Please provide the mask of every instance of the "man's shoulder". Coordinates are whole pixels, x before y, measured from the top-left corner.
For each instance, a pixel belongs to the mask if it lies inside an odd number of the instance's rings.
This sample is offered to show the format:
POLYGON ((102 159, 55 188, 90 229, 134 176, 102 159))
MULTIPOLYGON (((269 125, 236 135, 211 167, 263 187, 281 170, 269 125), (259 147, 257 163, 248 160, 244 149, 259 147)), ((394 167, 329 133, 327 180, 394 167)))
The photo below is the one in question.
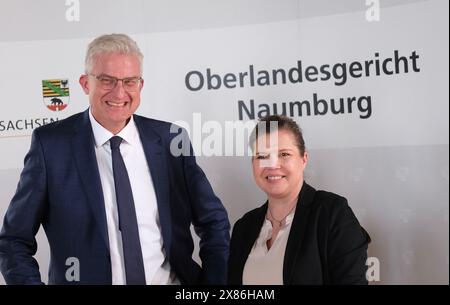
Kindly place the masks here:
POLYGON ((134 114, 134 120, 140 130, 146 130, 154 132, 161 136, 165 138, 172 138, 178 134, 182 133, 184 130, 183 128, 173 123, 156 119, 150 118, 134 114))
POLYGON ((59 134, 65 134, 73 132, 74 128, 79 124, 85 114, 86 113, 82 112, 70 116, 64 119, 53 122, 39 127, 34 130, 34 133, 43 136, 56 136, 59 134))
POLYGON ((153 118, 149 118, 141 115, 134 114, 133 116, 136 123, 139 124, 148 125, 154 127, 152 128, 157 128, 165 130, 166 129, 170 129, 171 123, 166 121, 158 120, 153 118))

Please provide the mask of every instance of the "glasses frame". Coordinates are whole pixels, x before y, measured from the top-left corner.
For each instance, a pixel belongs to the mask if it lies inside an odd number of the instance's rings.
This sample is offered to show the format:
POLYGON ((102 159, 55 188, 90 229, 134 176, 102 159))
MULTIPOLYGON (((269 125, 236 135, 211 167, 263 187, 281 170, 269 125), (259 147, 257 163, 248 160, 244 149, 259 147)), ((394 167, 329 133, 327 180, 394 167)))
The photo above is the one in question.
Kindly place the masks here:
POLYGON ((128 92, 137 92, 142 85, 143 79, 141 76, 132 77, 120 78, 115 77, 104 74, 94 75, 96 74, 88 74, 88 75, 93 77, 99 81, 101 82, 101 79, 104 77, 108 78, 114 81, 112 88, 108 89, 103 86, 103 84, 101 84, 102 88, 105 90, 111 91, 115 89, 116 88, 119 81, 122 81, 122 85, 124 89, 128 92), (139 81, 138 85, 135 90, 128 90, 131 89, 124 85, 126 80, 135 80, 139 81))

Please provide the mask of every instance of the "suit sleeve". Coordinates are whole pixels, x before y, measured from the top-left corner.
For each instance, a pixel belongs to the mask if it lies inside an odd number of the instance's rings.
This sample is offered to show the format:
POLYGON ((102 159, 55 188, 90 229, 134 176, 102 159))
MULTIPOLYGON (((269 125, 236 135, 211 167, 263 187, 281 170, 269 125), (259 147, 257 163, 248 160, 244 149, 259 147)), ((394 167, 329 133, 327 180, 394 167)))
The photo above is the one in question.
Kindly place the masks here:
POLYGON ((229 252, 230 226, 227 213, 219 198, 215 195, 211 186, 205 174, 196 162, 192 147, 188 141, 190 148, 190 154, 183 157, 185 178, 190 198, 194 229, 200 238, 200 256, 202 263, 202 284, 225 284, 226 280, 228 259, 229 252))
POLYGON ((38 135, 35 131, 32 137, 30 150, 25 158, 23 171, 22 171, 16 192, 12 199, 8 209, 5 215, 2 229, 0 233, 0 269, 4 277, 7 284, 42 284, 39 269, 38 263, 33 257, 37 250, 37 245, 35 237, 42 221, 47 201, 46 175, 44 155, 38 135))
POLYGON ((366 231, 361 226, 345 199, 341 197, 336 203, 336 208, 332 214, 328 247, 328 261, 330 273, 330 279, 332 284, 339 284, 344 285, 359 284, 363 285, 368 283, 366 276, 367 267, 366 265, 368 244, 370 243, 370 238, 366 231))

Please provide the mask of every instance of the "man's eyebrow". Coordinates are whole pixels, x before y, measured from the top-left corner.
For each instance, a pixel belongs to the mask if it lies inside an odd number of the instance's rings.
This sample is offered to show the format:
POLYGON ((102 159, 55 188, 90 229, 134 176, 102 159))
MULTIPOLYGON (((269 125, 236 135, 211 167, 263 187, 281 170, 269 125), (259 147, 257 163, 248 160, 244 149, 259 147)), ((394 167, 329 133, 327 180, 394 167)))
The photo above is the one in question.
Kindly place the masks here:
MULTIPOLYGON (((99 76, 103 77, 107 77, 115 79, 121 79, 104 73, 102 73, 97 76, 101 77, 99 76)), ((142 77, 140 76, 132 76, 123 78, 122 79, 137 79, 142 77)))
POLYGON ((105 77, 116 78, 116 77, 103 73, 102 73, 97 76, 100 76, 105 77))

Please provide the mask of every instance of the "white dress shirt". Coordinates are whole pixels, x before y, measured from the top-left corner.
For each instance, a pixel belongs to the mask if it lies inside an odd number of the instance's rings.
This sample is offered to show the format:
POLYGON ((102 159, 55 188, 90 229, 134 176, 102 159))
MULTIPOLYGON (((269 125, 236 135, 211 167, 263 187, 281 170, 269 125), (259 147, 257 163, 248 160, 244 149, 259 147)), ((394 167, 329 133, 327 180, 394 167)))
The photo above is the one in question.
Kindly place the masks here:
POLYGON ((267 246, 267 241, 271 239, 272 233, 272 225, 269 219, 265 219, 265 220, 258 237, 247 259, 243 273, 243 285, 283 285, 283 267, 285 252, 293 218, 295 213, 295 208, 286 218, 269 250, 267 246))
MULTIPOLYGON (((157 201, 153 183, 139 134, 132 116, 130 121, 117 135, 123 139, 120 149, 128 174, 133 194, 144 266, 146 282, 148 284, 171 284, 178 283, 171 269, 164 250, 157 206, 157 201)), ((89 114, 95 141, 95 150, 100 176, 104 199, 109 241, 112 273, 112 285, 122 285, 126 284, 125 268, 124 263, 121 233, 118 228, 118 213, 113 174, 111 150, 109 140, 114 135, 98 123, 93 116, 90 109, 89 114)))

